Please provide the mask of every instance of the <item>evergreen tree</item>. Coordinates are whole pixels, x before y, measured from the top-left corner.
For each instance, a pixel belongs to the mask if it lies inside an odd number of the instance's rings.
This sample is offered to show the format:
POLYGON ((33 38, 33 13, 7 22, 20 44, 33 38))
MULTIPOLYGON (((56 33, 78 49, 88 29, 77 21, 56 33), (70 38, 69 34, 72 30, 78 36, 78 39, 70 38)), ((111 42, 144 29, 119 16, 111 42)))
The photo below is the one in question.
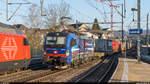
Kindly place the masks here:
POLYGON ((99 26, 97 18, 95 18, 94 23, 92 27, 92 30, 101 30, 100 26, 99 26))

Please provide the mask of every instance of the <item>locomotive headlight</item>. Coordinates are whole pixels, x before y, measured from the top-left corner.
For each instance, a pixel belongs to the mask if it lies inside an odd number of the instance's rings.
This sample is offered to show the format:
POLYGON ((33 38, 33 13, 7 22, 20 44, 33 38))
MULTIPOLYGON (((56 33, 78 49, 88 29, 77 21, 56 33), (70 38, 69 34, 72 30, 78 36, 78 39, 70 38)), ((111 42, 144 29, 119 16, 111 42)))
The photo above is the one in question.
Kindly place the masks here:
POLYGON ((46 55, 46 52, 44 52, 44 55, 46 55))
POLYGON ((69 50, 66 51, 66 55, 68 58, 69 54, 69 50))

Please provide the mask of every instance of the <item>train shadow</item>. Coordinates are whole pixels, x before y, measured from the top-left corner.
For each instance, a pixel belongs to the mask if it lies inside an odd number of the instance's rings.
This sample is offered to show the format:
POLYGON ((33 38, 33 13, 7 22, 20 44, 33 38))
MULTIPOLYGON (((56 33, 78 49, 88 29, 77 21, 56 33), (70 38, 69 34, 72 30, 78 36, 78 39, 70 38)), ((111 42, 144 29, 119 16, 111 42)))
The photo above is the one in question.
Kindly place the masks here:
MULTIPOLYGON (((131 50, 127 51, 126 56, 125 58, 125 53, 121 53, 123 54, 119 56, 119 58, 123 58, 132 59, 136 59, 137 61, 137 53, 136 49, 131 52, 129 51, 131 50)), ((142 55, 143 51, 141 54, 141 59, 140 59, 142 62, 150 64, 150 56, 143 54, 142 55)), ((134 62, 132 61, 127 61, 130 62, 134 62)))
POLYGON ((119 52, 122 54, 118 56, 120 57, 118 58, 122 58, 133 59, 137 59, 136 55, 137 57, 137 53, 135 48, 134 48, 130 49, 129 49, 125 51, 119 52))
POLYGON ((142 56, 141 59, 143 62, 150 64, 150 56, 142 56))
POLYGON ((47 70, 52 68, 47 66, 49 65, 43 64, 43 60, 42 57, 37 57, 35 58, 31 58, 31 60, 28 66, 28 69, 35 70, 47 70))
POLYGON ((119 56, 119 58, 123 58, 132 59, 136 59, 136 57, 134 56, 130 56, 126 55, 126 56, 123 54, 119 56))

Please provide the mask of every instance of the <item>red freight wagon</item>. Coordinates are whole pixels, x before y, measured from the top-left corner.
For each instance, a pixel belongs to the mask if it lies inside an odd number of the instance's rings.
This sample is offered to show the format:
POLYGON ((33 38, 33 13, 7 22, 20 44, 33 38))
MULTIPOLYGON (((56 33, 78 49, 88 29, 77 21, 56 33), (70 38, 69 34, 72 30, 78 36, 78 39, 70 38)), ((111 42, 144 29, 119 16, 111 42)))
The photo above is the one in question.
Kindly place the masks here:
POLYGON ((119 41, 112 41, 112 48, 114 52, 118 52, 120 43, 119 41))
POLYGON ((26 69, 30 62, 30 47, 27 41, 27 40, 26 36, 21 33, 19 29, 15 28, 12 26, 10 26, 0 23, 0 67, 1 65, 0 69, 0 73, 6 72, 11 70, 26 69))

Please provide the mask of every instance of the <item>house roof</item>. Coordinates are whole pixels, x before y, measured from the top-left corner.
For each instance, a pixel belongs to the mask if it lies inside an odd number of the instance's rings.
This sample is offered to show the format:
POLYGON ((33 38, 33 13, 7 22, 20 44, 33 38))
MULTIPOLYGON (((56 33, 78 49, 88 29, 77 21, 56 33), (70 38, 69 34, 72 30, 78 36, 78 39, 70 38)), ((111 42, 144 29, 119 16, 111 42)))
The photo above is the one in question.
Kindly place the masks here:
POLYGON ((0 22, 0 27, 3 28, 16 28, 14 26, 6 24, 0 22))
POLYGON ((72 26, 76 29, 78 29, 82 24, 83 23, 79 23, 75 24, 70 24, 70 26, 72 26))
POLYGON ((82 24, 79 28, 79 29, 83 29, 88 30, 88 26, 86 24, 82 24))

